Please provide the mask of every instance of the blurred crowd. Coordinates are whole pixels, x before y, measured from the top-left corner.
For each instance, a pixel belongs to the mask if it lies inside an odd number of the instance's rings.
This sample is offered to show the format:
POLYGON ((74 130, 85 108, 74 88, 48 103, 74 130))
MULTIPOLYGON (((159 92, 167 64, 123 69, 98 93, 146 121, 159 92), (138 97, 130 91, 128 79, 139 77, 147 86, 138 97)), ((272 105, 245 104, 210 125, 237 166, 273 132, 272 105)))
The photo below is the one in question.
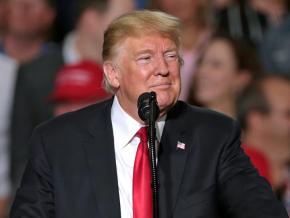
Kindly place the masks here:
POLYGON ((35 126, 55 116, 72 111, 111 97, 103 88, 102 58, 101 58, 103 34, 106 27, 115 17, 135 9, 147 9, 162 10, 180 18, 183 24, 182 35, 182 47, 183 63, 181 71, 182 91, 179 99, 194 105, 207 108, 226 114, 240 122, 242 129, 242 146, 254 165, 263 177, 270 183, 278 198, 284 203, 290 214, 290 5, 289 0, 140 0, 0 0, 0 165, 0 218, 6 217, 9 206, 21 178, 29 153, 29 138, 35 126))

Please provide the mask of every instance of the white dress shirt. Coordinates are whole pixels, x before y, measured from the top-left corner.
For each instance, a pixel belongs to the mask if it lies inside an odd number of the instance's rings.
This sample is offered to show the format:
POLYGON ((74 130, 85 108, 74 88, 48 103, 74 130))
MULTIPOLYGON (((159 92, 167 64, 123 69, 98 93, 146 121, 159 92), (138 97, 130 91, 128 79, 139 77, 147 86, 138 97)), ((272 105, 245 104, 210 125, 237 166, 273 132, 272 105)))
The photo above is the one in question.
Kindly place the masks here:
MULTIPOLYGON (((113 125, 114 144, 116 161, 118 182, 119 193, 121 213, 122 218, 133 218, 132 199, 132 189, 133 173, 134 163, 138 145, 140 141, 139 137, 134 137, 137 132, 143 125, 138 122, 125 112, 121 107, 116 96, 115 96, 112 107, 111 113, 112 127, 113 125)), ((156 131, 157 141, 160 141, 165 122, 165 116, 157 121, 156 131)))
POLYGON ((12 106, 17 73, 18 64, 13 59, 9 57, 4 54, 0 54, 0 72, 1 76, 0 83, 0 198, 7 197, 9 196, 11 187, 10 188, 9 173, 9 154, 8 149, 9 139, 10 131, 9 133, 10 119, 10 115, 12 106))

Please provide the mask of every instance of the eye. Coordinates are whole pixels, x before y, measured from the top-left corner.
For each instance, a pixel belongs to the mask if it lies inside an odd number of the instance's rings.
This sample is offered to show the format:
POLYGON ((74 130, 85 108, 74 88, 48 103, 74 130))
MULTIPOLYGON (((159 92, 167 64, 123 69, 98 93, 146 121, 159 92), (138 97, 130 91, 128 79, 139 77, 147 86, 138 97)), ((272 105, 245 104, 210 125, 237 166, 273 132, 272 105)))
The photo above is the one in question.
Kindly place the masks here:
POLYGON ((137 62, 143 64, 148 63, 152 60, 152 56, 150 55, 143 55, 137 58, 137 62))
POLYGON ((209 63, 212 67, 217 68, 222 68, 223 64, 221 61, 217 60, 211 60, 209 63))
POLYGON ((213 68, 218 69, 222 68, 222 64, 223 66, 222 62, 216 59, 210 58, 212 59, 206 59, 202 60, 200 67, 201 66, 205 66, 213 68))
POLYGON ((165 58, 166 60, 171 61, 176 60, 178 56, 177 53, 178 52, 173 51, 171 52, 169 52, 165 53, 165 58))

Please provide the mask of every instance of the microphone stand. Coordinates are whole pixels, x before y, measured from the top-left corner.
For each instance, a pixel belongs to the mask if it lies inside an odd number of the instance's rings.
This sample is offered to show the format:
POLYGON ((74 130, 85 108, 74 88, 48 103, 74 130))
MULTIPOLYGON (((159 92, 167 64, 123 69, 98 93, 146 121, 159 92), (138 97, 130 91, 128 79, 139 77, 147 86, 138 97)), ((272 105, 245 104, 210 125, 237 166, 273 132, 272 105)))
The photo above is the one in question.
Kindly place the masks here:
POLYGON ((159 114, 159 109, 157 103, 156 97, 156 93, 154 92, 146 92, 142 94, 141 94, 138 99, 138 114, 141 119, 148 125, 147 134, 148 135, 149 151, 151 169, 152 177, 151 185, 152 191, 153 218, 158 218, 159 216, 158 205, 158 189, 159 181, 157 172, 156 155, 156 148, 155 144, 156 134, 155 122, 159 114))
POLYGON ((149 120, 148 125, 149 123, 148 130, 148 134, 149 148, 150 158, 152 173, 152 187, 153 207, 153 216, 154 218, 158 218, 159 217, 158 204, 158 200, 159 196, 158 191, 158 185, 159 181, 157 172, 156 155, 156 144, 155 146, 156 132, 155 124, 156 116, 156 97, 154 92, 154 94, 150 93, 150 113, 149 120))

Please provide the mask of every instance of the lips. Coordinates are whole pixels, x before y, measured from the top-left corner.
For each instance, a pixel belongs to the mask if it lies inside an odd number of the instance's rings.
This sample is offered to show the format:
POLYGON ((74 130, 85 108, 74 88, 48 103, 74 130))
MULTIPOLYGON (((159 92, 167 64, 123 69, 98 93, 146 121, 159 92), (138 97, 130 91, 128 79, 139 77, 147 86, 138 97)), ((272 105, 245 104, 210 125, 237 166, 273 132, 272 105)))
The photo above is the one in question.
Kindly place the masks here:
POLYGON ((170 82, 165 82, 161 83, 158 83, 150 86, 150 88, 159 89, 157 88, 163 89, 168 88, 173 84, 170 82))

